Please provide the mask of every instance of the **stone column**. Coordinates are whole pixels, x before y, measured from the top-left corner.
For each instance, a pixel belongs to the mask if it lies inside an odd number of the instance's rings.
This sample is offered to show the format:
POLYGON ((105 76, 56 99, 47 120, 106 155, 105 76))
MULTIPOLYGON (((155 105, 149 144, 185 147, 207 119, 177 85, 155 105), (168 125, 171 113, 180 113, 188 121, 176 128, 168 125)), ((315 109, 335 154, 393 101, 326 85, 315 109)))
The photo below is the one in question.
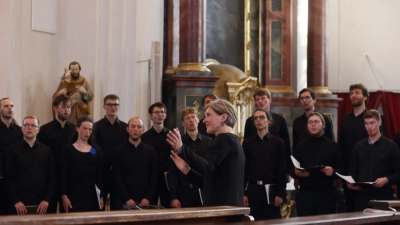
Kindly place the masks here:
POLYGON ((307 86, 315 90, 319 94, 333 94, 328 90, 328 86, 327 45, 326 12, 327 0, 308 0, 309 7, 308 28, 308 39, 307 58, 308 62, 307 69, 307 86))
POLYGON ((166 70, 163 72, 167 75, 172 75, 177 67, 179 62, 179 0, 167 0, 165 8, 166 16, 166 27, 164 30, 165 34, 166 44, 164 56, 166 59, 166 70))
POLYGON ((190 75, 186 72, 196 72, 195 74, 191 73, 189 74, 194 75, 207 75, 200 72, 204 72, 210 75, 210 70, 206 67, 205 62, 205 0, 180 0, 180 8, 179 15, 180 19, 179 34, 179 63, 178 67, 175 71, 175 74, 180 75, 190 75))

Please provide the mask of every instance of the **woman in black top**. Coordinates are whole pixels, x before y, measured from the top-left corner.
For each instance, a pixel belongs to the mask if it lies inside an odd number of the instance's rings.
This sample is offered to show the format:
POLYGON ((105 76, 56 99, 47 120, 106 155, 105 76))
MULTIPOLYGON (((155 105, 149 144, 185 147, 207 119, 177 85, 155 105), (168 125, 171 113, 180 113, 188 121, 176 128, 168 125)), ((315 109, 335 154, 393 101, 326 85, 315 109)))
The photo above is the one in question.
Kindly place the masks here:
POLYGON ((223 205, 238 206, 243 206, 244 184, 244 153, 240 142, 235 134, 233 134, 233 128, 237 120, 236 111, 232 105, 227 100, 219 99, 211 102, 206 111, 204 122, 207 128, 207 133, 214 134, 217 136, 213 141, 210 149, 204 159, 199 156, 182 144, 181 137, 177 128, 168 133, 168 141, 175 151, 179 152, 181 158, 174 151, 171 158, 182 172, 189 176, 194 173, 203 174, 204 182, 204 206, 219 206, 223 205))
POLYGON ((85 116, 78 119, 76 126, 77 131, 72 145, 66 147, 63 152, 61 164, 62 172, 62 190, 61 188, 63 206, 66 212, 74 212, 95 211, 99 210, 99 204, 103 209, 104 205, 103 198, 98 199, 96 191, 96 187, 100 190, 102 190, 101 160, 100 155, 99 148, 95 148, 91 135, 92 131, 93 123, 89 117, 85 116))

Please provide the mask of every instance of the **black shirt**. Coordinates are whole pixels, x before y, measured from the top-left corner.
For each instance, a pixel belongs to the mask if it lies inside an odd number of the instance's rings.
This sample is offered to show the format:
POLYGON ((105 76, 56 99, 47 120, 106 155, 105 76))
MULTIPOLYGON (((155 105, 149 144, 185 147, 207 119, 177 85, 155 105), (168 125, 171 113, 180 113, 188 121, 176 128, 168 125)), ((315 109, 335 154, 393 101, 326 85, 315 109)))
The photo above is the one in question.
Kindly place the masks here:
POLYGON ((243 206, 243 200, 244 192, 243 188, 244 176, 244 166, 245 162, 244 153, 237 136, 231 133, 221 133, 214 139, 210 148, 204 159, 196 154, 184 145, 183 146, 180 154, 192 169, 189 173, 195 171, 204 176, 204 206, 220 206, 224 205, 237 206, 243 206))
MULTIPOLYGON (((300 163, 301 167, 305 168, 323 165, 332 167, 334 170, 334 172, 343 173, 342 166, 342 153, 338 144, 329 139, 322 135, 322 136, 315 138, 312 137, 298 144, 293 153, 294 158, 300 163)), ((299 177, 299 184, 301 189, 312 190, 317 190, 321 188, 325 188, 328 186, 332 186, 333 182, 336 177, 335 174, 331 176, 327 176, 322 172, 318 171, 310 174, 310 177, 299 177)))
POLYGON ((115 153, 113 163, 113 173, 116 186, 116 192, 125 203, 127 201, 132 198, 138 205, 144 197, 145 198, 150 201, 155 196, 157 177, 157 158, 155 150, 150 146, 142 142, 136 147, 131 142, 127 141, 118 147, 115 153))
POLYGON ((339 136, 339 143, 343 152, 344 168, 347 172, 350 161, 352 151, 356 143, 364 138, 368 138, 368 134, 365 128, 365 124, 363 116, 367 109, 365 109, 360 115, 356 116, 354 115, 354 111, 345 114, 342 119, 339 136))
POLYGON ((368 142, 369 138, 365 138, 358 142, 355 146, 351 156, 351 162, 349 168, 349 173, 355 181, 360 182, 374 182, 378 178, 387 177, 390 184, 397 184, 400 180, 400 152, 396 144, 384 137, 382 135, 375 143, 371 144, 368 142))
POLYGON ((96 139, 96 141, 100 148, 102 152, 102 157, 103 155, 104 159, 103 165, 108 167, 111 165, 114 152, 117 147, 127 141, 129 136, 126 129, 127 123, 120 121, 117 117, 113 125, 109 120, 105 117, 101 119, 94 124, 93 134, 96 139))
POLYGON ((278 184, 279 196, 283 198, 287 195, 285 194, 286 186, 286 173, 284 144, 282 139, 278 138, 268 133, 261 139, 257 134, 245 139, 243 142, 243 148, 245 155, 245 169, 244 182, 245 186, 248 181, 261 180, 269 184, 278 184))
MULTIPOLYGON (((308 121, 308 119, 305 113, 295 119, 293 123, 293 147, 294 149, 297 145, 297 144, 309 138, 308 125, 307 127, 308 121)), ((335 141, 333 127, 331 119, 327 116, 325 114, 321 113, 325 121, 324 135, 329 139, 333 141, 335 141)))
POLYGON ((23 138, 23 134, 21 128, 21 127, 14 123, 11 123, 9 129, 0 119, 0 176, 1 178, 4 174, 3 175, 3 170, 5 170, 5 159, 4 161, 6 151, 11 145, 17 143, 23 138))
POLYGON ((7 179, 9 199, 13 205, 21 200, 21 196, 26 196, 35 195, 36 197, 43 196, 43 200, 49 202, 55 191, 55 168, 53 154, 49 147, 36 141, 32 148, 29 145, 23 138, 20 142, 9 147, 6 154, 7 175, 6 179, 7 179))
POLYGON ((168 144, 167 139, 167 135, 169 131, 165 126, 162 131, 159 133, 152 127, 142 135, 141 140, 142 141, 155 149, 157 156, 157 167, 158 171, 168 171, 169 167, 169 162, 170 158, 169 156, 172 149, 172 147, 168 144))
POLYGON ((56 168, 57 174, 60 174, 61 156, 62 150, 68 145, 70 140, 72 135, 76 132, 76 126, 68 121, 65 124, 63 129, 60 122, 55 119, 54 120, 40 127, 40 131, 37 135, 37 140, 41 143, 47 146, 52 150, 55 161, 56 168))
MULTIPOLYGON (((292 161, 290 159, 291 151, 289 133, 287 124, 286 119, 282 116, 278 114, 271 111, 272 118, 272 122, 269 126, 269 132, 273 135, 282 139, 285 145, 285 151, 286 162, 292 161)), ((254 123, 254 120, 253 115, 246 120, 244 135, 244 139, 245 139, 250 136, 257 135, 257 130, 254 123)), ((286 165, 286 170, 288 171, 292 169, 292 165, 288 163, 286 165)))
MULTIPOLYGON (((180 172, 180 171, 176 166, 172 160, 170 162, 170 169, 168 178, 168 182, 170 190, 171 199, 177 199, 177 189, 180 184, 185 183, 190 184, 194 184, 199 187, 203 187, 202 177, 197 175, 193 177, 187 176, 180 172)), ((198 137, 195 141, 187 134, 183 135, 181 138, 183 144, 194 152, 201 157, 204 158, 210 148, 212 140, 210 137, 203 135, 199 132, 198 137)))
POLYGON ((398 131, 395 136, 394 141, 399 148, 400 148, 400 131, 398 131))
MULTIPOLYGON (((82 152, 76 149, 72 143, 63 149, 61 163, 61 194, 66 195, 70 198, 87 198, 95 194, 95 184, 101 190, 103 190, 103 184, 101 164, 101 159, 100 152, 93 148, 88 152, 82 152)), ((103 198, 103 191, 101 191, 101 195, 103 198)))

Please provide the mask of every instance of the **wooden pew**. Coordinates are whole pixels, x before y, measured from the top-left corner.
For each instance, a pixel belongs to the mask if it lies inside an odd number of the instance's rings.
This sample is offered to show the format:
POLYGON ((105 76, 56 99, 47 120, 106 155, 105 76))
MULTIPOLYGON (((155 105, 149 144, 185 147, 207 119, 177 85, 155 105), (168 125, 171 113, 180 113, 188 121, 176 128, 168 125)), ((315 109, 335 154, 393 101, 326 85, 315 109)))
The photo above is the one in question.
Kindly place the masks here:
POLYGON ((111 211, 59 214, 34 215, 14 216, 4 216, 0 217, 0 225, 7 224, 20 225, 36 225, 43 224, 47 225, 60 224, 133 224, 161 224, 165 225, 176 224, 189 224, 193 225, 200 224, 221 224, 238 222, 243 221, 250 221, 250 217, 245 214, 250 214, 250 209, 246 207, 219 206, 217 207, 204 207, 194 208, 172 209, 138 210, 111 211))
POLYGON ((332 214, 316 216, 296 217, 285 219, 279 219, 259 221, 247 222, 242 222, 234 223, 231 225, 268 225, 272 224, 279 225, 307 225, 311 224, 326 225, 344 225, 367 224, 378 225, 385 224, 396 225, 400 224, 400 213, 385 211, 381 212, 370 212, 372 213, 364 212, 343 213, 339 214, 332 214))

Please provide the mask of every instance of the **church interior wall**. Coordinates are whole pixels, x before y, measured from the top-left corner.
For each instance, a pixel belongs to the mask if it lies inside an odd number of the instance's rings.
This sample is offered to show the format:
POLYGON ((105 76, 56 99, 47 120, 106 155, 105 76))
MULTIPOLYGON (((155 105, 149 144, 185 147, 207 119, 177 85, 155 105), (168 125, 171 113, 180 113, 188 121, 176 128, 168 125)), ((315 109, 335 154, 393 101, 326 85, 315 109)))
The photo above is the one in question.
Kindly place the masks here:
POLYGON ((398 80, 400 78, 399 71, 400 46, 398 43, 398 39, 400 32, 397 28, 399 17, 397 10, 400 6, 400 2, 395 0, 328 0, 328 51, 329 59, 328 63, 329 69, 329 85, 331 90, 338 91, 348 91, 349 84, 358 83, 362 83, 370 90, 400 91, 398 80))
MULTIPOLYGON (((95 94, 95 98, 91 105, 94 121, 103 117, 102 100, 106 94, 114 93, 120 96, 121 100, 120 118, 126 120, 135 115, 143 117, 148 127, 147 108, 149 104, 148 93, 148 65, 137 61, 151 59, 151 42, 156 41, 163 43, 163 14, 164 0, 135 1, 123 0, 119 1, 73 0, 66 1, 56 0, 57 10, 57 30, 55 34, 44 33, 31 30, 32 9, 30 0, 19 1, 3 0, 0 5, 0 67, 2 82, 0 82, 0 97, 11 97, 15 105, 15 117, 19 122, 26 114, 34 114, 44 123, 51 120, 51 98, 63 73, 62 69, 70 62, 76 60, 82 64, 82 75, 86 77, 95 94)), ((398 35, 396 9, 400 7, 400 2, 395 0, 328 0, 328 49, 329 89, 333 91, 347 91, 349 84, 363 82, 371 91, 380 89, 398 91, 398 62, 400 46, 396 43, 398 35)), ((295 39, 298 51, 294 57, 296 70, 292 70, 297 79, 292 81, 295 91, 304 85, 304 67, 305 47, 295 39)), ((297 22, 297 37, 305 32, 297 22)), ((294 4, 293 10, 305 9, 301 4, 294 4)), ((303 14, 298 10, 294 24, 303 14)), ((161 89, 161 83, 156 88, 161 89)))
MULTIPOLYGON (((35 31, 31 30, 32 12, 32 0, 17 1, 5 0, 0 2, 0 34, 0 66, 1 72, 0 96, 12 98, 15 106, 15 112, 14 116, 19 123, 26 114, 37 115, 42 124, 52 120, 51 98, 59 83, 64 68, 72 61, 78 61, 82 67, 81 74, 88 80, 89 84, 95 95, 94 99, 90 104, 94 121, 104 117, 103 102, 104 96, 111 93, 119 95, 121 101, 120 118, 125 121, 134 116, 141 116, 148 127, 147 110, 149 105, 148 64, 136 62, 142 60, 147 60, 151 58, 152 42, 160 42, 162 46, 163 36, 163 0, 136 1, 124 0, 119 1, 75 0, 64 1, 60 0, 41 0, 41 2, 56 2, 56 34, 35 31)), ((160 101, 162 96, 156 96, 155 100, 160 101)), ((161 89, 160 81, 155 88, 161 89)))

